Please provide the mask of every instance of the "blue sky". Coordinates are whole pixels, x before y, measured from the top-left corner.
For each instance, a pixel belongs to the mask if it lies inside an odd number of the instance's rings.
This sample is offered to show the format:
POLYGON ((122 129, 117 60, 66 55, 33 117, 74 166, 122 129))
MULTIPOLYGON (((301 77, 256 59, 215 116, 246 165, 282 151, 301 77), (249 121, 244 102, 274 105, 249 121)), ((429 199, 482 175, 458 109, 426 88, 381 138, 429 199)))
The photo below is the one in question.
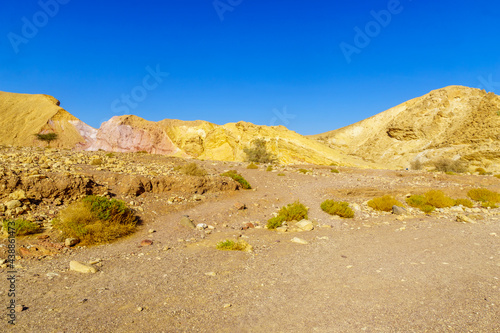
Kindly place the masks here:
POLYGON ((115 115, 134 114, 153 121, 169 118, 188 120, 202 119, 219 124, 243 120, 261 125, 283 125, 302 134, 315 134, 343 127, 435 89, 455 84, 481 88, 500 94, 500 3, 496 1, 405 0, 365 1, 291 1, 223 0, 119 1, 44 0, 4 2, 0 15, 0 91, 49 94, 59 99, 62 107, 94 128, 115 115))

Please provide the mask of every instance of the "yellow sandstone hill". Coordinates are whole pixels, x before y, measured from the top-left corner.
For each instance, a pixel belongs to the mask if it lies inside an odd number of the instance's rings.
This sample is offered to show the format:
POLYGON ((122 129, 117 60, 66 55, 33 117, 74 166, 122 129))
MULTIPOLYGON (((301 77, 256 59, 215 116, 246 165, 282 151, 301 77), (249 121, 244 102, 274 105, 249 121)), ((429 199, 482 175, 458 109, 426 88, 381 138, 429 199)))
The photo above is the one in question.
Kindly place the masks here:
POLYGON ((343 128, 311 137, 344 153, 356 156, 375 163, 382 163, 391 168, 409 167, 412 161, 428 162, 441 157, 467 160, 473 165, 487 167, 493 170, 500 169, 500 96, 477 89, 460 86, 451 86, 433 91, 423 96, 413 99, 379 114, 343 128))
POLYGON ((87 141, 95 136, 96 130, 82 122, 59 106, 60 102, 52 96, 39 94, 35 95, 0 92, 0 144, 4 145, 23 146, 45 146, 46 144, 37 140, 35 136, 36 134, 53 132, 58 134, 58 139, 51 143, 51 147, 72 148, 78 145, 84 145, 87 141))

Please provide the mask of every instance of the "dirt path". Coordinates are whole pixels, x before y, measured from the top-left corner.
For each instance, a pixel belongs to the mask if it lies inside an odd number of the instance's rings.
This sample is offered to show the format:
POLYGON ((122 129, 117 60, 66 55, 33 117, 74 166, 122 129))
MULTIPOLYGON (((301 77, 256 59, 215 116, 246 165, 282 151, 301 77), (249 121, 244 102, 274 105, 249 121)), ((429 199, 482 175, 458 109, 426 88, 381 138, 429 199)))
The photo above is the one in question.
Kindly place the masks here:
MULTIPOLYGON (((294 169, 287 169, 283 178, 272 172, 246 169, 242 166, 219 163, 212 167, 218 170, 237 168, 256 189, 209 197, 199 204, 167 214, 154 214, 149 211, 162 211, 159 202, 148 207, 149 218, 135 235, 113 244, 77 250, 66 256, 58 256, 51 260, 21 260, 17 283, 18 301, 28 308, 17 315, 16 327, 7 326, 5 311, 0 316, 2 330, 11 332, 372 332, 500 332, 500 227, 498 209, 480 213, 476 224, 466 224, 454 222, 454 214, 437 213, 430 216, 416 214, 402 218, 389 214, 373 213, 362 205, 377 192, 401 195, 407 191, 440 188, 456 196, 463 196, 468 188, 486 180, 478 176, 450 176, 403 172, 342 169, 340 174, 329 173, 329 169, 316 168, 313 174, 300 174, 294 169), (251 221, 262 226, 282 205, 298 200, 310 207, 309 216, 317 225, 314 231, 282 234, 264 229, 241 230, 242 223, 251 221), (343 199, 361 207, 352 221, 333 218, 320 210, 319 204, 327 198, 343 199), (255 248, 252 253, 217 251, 214 246, 219 240, 242 237, 255 248), (87 275, 68 271, 70 259, 85 262, 101 258, 99 273, 87 275), (188 215, 197 223, 204 223, 216 227, 212 234, 187 229, 177 225, 181 215, 188 215), (310 243, 305 245, 291 243, 292 237, 300 237, 310 243), (138 246, 142 239, 153 239, 153 245, 145 247, 138 246), (238 202, 246 204, 247 209, 239 210, 233 205, 238 202)), ((6 286, 2 281, 1 304, 7 304, 6 286)), ((487 176, 489 187, 500 185, 499 180, 487 176)))

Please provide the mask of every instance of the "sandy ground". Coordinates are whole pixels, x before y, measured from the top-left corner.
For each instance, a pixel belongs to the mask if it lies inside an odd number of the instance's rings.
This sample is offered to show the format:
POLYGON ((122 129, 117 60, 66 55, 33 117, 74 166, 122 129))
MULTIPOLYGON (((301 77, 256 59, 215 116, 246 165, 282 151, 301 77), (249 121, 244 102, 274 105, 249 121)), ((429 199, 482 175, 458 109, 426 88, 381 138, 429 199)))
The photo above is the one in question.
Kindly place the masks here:
MULTIPOLYGON (((81 248, 41 259, 17 259, 17 303, 26 307, 17 317, 16 326, 7 325, 6 307, 8 303, 6 269, 0 270, 2 278, 0 296, 2 307, 0 330, 7 332, 500 332, 500 209, 476 213, 477 224, 455 222, 456 213, 415 214, 403 217, 365 210, 363 203, 377 195, 392 194, 403 200, 406 193, 419 193, 431 188, 440 189, 455 197, 464 197, 468 189, 481 185, 500 190, 500 179, 484 176, 450 176, 425 172, 341 169, 339 174, 329 173, 330 168, 314 168, 314 174, 301 174, 289 167, 282 178, 273 172, 246 169, 244 165, 206 162, 205 166, 219 172, 236 167, 255 189, 209 195, 202 202, 172 207, 143 195, 144 221, 136 234, 112 244, 88 248, 81 248), (262 228, 241 230, 242 223, 249 222, 262 226, 281 206, 299 200, 309 207, 309 218, 317 224, 313 231, 298 233, 279 233, 262 228), (354 219, 332 218, 318 207, 327 198, 347 201, 361 206, 354 219), (255 248, 251 253, 216 250, 215 246, 220 240, 242 238, 255 248), (69 270, 69 260, 88 262, 99 258, 98 273, 86 275, 69 270), (210 235, 178 225, 181 215, 187 215, 197 223, 205 223, 216 228, 210 235), (294 236, 310 242, 305 245, 290 242, 294 236), (145 239, 153 240, 153 245, 142 247, 138 244, 145 239), (236 210, 234 203, 245 203, 248 209, 236 210)), ((35 240, 23 239, 19 243, 26 244, 35 240)))

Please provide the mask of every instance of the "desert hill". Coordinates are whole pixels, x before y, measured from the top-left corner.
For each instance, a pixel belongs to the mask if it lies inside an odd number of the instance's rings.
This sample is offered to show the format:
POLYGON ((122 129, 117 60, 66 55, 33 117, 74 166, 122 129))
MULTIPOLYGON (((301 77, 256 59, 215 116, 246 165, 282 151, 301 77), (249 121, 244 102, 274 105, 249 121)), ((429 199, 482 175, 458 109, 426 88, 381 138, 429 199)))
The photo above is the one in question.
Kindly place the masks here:
POLYGON ((35 95, 0 92, 0 144, 4 145, 25 146, 43 146, 46 144, 35 139, 35 134, 53 132, 58 134, 58 139, 51 143, 51 147, 68 148, 72 148, 80 144, 84 144, 88 140, 92 139, 95 134, 96 130, 81 121, 59 106, 60 102, 52 96, 39 94, 35 95))
POLYGON ((328 164, 367 166, 371 164, 357 158, 347 156, 316 141, 305 137, 282 126, 260 126, 245 122, 231 123, 219 125, 204 121, 186 121, 167 119, 157 122, 148 121, 132 115, 114 117, 101 125, 94 140, 88 145, 87 150, 100 150, 125 152, 142 151, 152 153, 211 160, 228 161, 244 161, 246 157, 244 148, 250 147, 253 140, 259 138, 265 139, 267 143, 267 148, 275 154, 281 163, 287 164, 296 163, 328 164))
POLYGON ((500 169, 500 96, 477 89, 460 86, 450 86, 445 88, 432 91, 424 96, 413 99, 374 116, 340 129, 313 136, 313 138, 345 153, 379 163, 383 161, 389 167, 408 167, 412 161, 417 160, 425 163, 438 157, 453 158, 460 158, 470 161, 473 165, 484 166, 494 169, 500 169))

